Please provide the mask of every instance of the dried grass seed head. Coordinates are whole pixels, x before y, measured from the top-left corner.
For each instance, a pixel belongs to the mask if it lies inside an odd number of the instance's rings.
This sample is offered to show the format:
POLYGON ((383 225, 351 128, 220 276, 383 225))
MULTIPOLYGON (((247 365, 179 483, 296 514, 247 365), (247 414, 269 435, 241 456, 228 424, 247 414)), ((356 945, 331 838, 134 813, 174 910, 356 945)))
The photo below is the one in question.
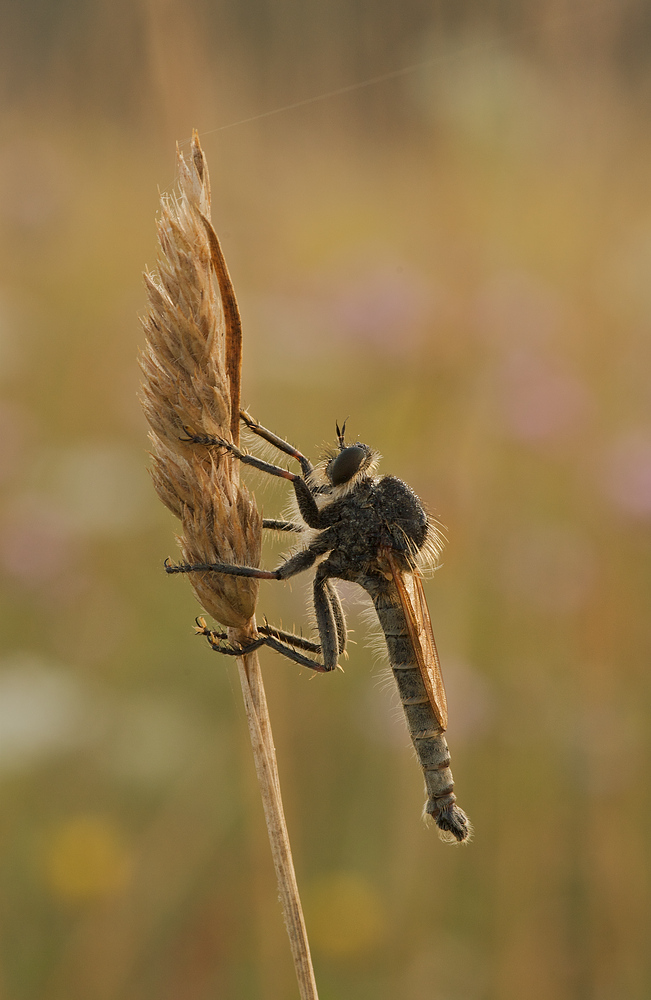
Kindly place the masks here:
MULTIPOLYGON (((221 291, 215 285, 211 252, 205 221, 210 219, 210 186, 205 158, 195 134, 189 163, 178 153, 179 194, 161 197, 161 214, 157 225, 160 249, 156 272, 144 275, 150 307, 143 323, 147 343, 140 360, 143 373, 142 404, 149 424, 153 455, 152 478, 159 498, 182 522, 182 533, 178 538, 184 562, 227 562, 259 566, 261 542, 261 517, 247 489, 240 485, 234 461, 212 449, 182 441, 186 426, 202 434, 230 438, 233 392, 227 373, 230 368, 225 357, 227 334, 221 291)), ((190 581, 201 606, 218 621, 230 627, 243 628, 253 618, 258 588, 257 580, 223 576, 211 572, 190 574, 190 581)))

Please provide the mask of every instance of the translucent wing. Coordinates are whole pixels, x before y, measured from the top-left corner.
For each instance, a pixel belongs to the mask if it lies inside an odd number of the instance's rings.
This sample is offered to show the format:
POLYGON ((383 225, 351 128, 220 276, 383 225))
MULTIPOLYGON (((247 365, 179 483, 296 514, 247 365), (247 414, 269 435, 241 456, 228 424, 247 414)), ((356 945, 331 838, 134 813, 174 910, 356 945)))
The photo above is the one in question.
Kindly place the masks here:
POLYGON ((405 616, 409 633, 426 690, 434 713, 443 730, 447 729, 448 719, 447 702, 440 664, 434 638, 427 604, 420 575, 416 572, 405 572, 400 569, 390 550, 384 550, 386 555, 405 616))

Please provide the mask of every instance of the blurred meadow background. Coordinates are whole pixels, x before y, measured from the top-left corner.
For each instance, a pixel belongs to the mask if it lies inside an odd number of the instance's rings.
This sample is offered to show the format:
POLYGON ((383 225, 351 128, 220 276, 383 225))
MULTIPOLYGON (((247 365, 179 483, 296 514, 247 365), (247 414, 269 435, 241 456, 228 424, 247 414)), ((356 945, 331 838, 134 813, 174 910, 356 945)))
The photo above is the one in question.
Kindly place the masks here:
MULTIPOLYGON (((444 846, 421 821, 422 780, 385 667, 374 660, 354 591, 345 590, 355 641, 343 675, 320 677, 262 652, 287 813, 322 1000, 642 1000, 651 996, 649 565, 651 506, 651 7, 643 0, 596 1, 360 0, 351 3, 286 0, 24 0, 2 4, 0 142, 0 416, 2 651, 0 662, 0 1000, 284 1000, 297 994, 258 795, 236 670, 192 636, 196 606, 186 581, 163 575, 163 558, 176 555, 174 520, 156 500, 148 480, 146 427, 137 400, 143 267, 155 265, 158 191, 175 188, 174 144, 198 129, 211 167, 214 224, 222 240, 245 324, 243 401, 259 420, 315 458, 334 437, 335 419, 383 453, 382 469, 408 481, 448 529, 442 569, 426 585, 450 701, 449 737, 458 796, 477 830, 469 848, 444 846), (403 73, 268 117, 254 116, 405 69, 403 73)), ((260 612, 289 627, 304 621, 309 579, 261 585, 260 612)), ((283 512, 288 489, 247 474, 267 517, 283 512)))

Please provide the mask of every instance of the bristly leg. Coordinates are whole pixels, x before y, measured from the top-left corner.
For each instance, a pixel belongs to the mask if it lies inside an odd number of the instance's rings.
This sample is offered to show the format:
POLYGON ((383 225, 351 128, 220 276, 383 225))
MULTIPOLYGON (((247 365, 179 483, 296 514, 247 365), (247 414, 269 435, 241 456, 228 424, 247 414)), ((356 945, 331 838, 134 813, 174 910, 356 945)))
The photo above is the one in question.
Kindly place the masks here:
POLYGON ((258 637, 246 643, 234 643, 229 640, 227 633, 209 629, 203 618, 197 618, 196 633, 205 636, 214 651, 227 655, 240 657, 254 651, 265 645, 279 653, 292 661, 321 673, 329 672, 332 668, 319 661, 303 655, 296 650, 300 648, 315 652, 320 652, 321 647, 317 644, 298 636, 283 632, 270 626, 262 626, 258 631, 258 637), (282 636, 285 641, 280 641, 275 636, 282 636))
POLYGON ((242 450, 227 440, 219 436, 194 434, 190 428, 183 427, 187 437, 178 439, 186 443, 202 445, 208 447, 216 447, 230 453, 241 462, 246 465, 274 476, 292 481, 300 479, 298 475, 280 467, 257 458, 242 450))
POLYGON ((271 625, 265 621, 265 625, 258 627, 257 631, 261 634, 278 639, 293 647, 316 653, 321 653, 321 645, 318 643, 295 634, 286 632, 271 625))
POLYGON ((281 579, 277 571, 267 571, 250 567, 219 563, 201 563, 193 564, 183 563, 173 564, 168 557, 164 562, 165 573, 172 574, 198 572, 215 572, 230 575, 262 579, 281 579))
POLYGON ((282 520, 270 519, 263 519, 262 525, 264 529, 274 530, 284 532, 302 533, 304 529, 301 525, 291 522, 282 520))
POLYGON ((297 460, 301 467, 303 474, 306 478, 313 472, 313 465, 304 455, 286 441, 258 423, 249 413, 241 409, 240 414, 240 418, 249 430, 284 453, 297 460))

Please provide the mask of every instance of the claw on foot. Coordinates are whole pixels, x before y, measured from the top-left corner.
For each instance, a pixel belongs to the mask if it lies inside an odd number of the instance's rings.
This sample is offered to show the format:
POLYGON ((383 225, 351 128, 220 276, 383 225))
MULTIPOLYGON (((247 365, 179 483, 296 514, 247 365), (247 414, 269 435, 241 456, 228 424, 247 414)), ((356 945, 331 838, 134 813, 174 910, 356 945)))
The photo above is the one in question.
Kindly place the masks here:
POLYGON ((224 439, 217 435, 196 434, 188 425, 183 425, 182 429, 186 436, 184 437, 179 437, 179 441, 186 443, 190 443, 208 446, 212 446, 222 448, 228 451, 232 451, 234 446, 224 439))

